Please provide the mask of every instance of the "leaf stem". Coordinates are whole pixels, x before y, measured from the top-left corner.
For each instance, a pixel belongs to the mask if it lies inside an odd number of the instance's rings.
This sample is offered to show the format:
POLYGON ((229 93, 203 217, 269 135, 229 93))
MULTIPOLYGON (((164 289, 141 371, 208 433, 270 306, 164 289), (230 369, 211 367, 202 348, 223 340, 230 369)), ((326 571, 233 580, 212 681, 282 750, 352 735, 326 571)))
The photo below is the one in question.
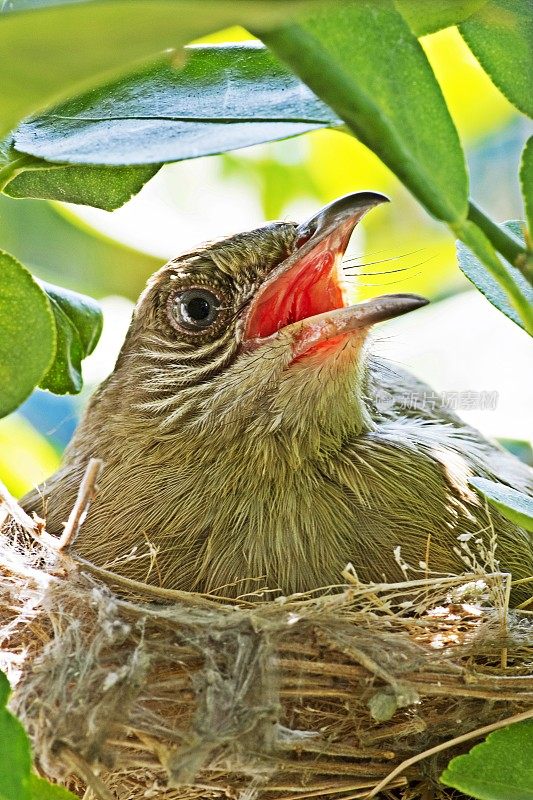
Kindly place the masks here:
POLYGON ((533 260, 531 255, 520 241, 510 231, 506 231, 492 220, 470 199, 468 211, 468 219, 474 223, 483 231, 494 247, 511 265, 520 270, 529 282, 533 284, 533 260))
POLYGON ((523 293, 520 287, 514 279, 507 266, 500 259, 491 240, 487 236, 484 230, 480 229, 477 224, 469 220, 449 225, 455 234, 482 262, 488 271, 503 289, 523 321, 526 331, 533 336, 533 307, 528 298, 523 293))
POLYGON ((2 192, 9 183, 19 174, 23 171, 26 165, 34 161, 34 157, 24 154, 22 154, 16 158, 8 160, 0 170, 0 192, 2 192))

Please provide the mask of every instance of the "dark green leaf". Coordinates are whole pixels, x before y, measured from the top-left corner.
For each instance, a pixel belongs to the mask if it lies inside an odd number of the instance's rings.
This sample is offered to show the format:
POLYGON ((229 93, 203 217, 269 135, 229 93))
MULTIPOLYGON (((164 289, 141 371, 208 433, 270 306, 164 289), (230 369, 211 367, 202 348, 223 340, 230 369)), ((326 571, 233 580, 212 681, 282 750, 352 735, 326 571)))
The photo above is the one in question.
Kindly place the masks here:
POLYGON ((100 308, 96 302, 90 298, 57 286, 42 282, 41 285, 49 298, 55 321, 57 336, 57 343, 55 357, 48 371, 39 384, 41 388, 47 389, 57 394, 78 393, 82 387, 81 361, 94 350, 101 333, 103 320, 100 308))
POLYGON ((0 194, 0 248, 11 253, 42 279, 100 298, 112 294, 118 294, 136 300, 146 281, 147 277, 162 265, 163 260, 137 251, 106 237, 82 223, 68 211, 57 208, 48 203, 35 200, 12 200, 0 194))
POLYGON ((522 156, 520 171, 520 180, 529 234, 529 243, 530 249, 533 249, 533 135, 528 140, 524 149, 522 156))
MULTIPOLYGON (((286 18, 297 9, 309 4, 309 0, 242 0, 237 3, 229 3, 225 0, 137 0, 97 0, 57 5, 43 0, 30 4, 35 10, 23 10, 18 13, 0 14, 0 83, 2 87, 2 101, 0 113, 0 135, 8 132, 23 117, 85 87, 97 85, 108 79, 110 72, 126 72, 129 65, 170 48, 178 48, 201 35, 235 24, 258 24, 267 26, 286 18)), ((27 3, 18 8, 29 8, 27 3)))
POLYGON ((299 134, 321 127, 341 124, 332 111, 259 43, 248 42, 231 45, 187 47, 188 58, 184 68, 178 71, 169 59, 101 88, 79 96, 21 124, 13 136, 18 150, 49 161, 112 165, 160 163, 198 157, 299 134))
POLYGON ((73 794, 65 788, 56 784, 52 784, 36 775, 31 774, 29 779, 30 799, 33 800, 78 800, 78 797, 73 794))
POLYGON ((370 0, 356 0, 355 2, 335 3, 299 24, 289 24, 261 34, 267 45, 291 67, 309 87, 343 119, 361 141, 378 154, 382 160, 436 217, 446 221, 462 220, 466 215, 468 186, 464 159, 458 136, 437 82, 421 46, 390 0, 377 3, 370 0))
POLYGON ((490 504, 499 510, 501 514, 511 521, 529 531, 533 531, 533 498, 521 492, 507 486, 503 484, 479 477, 470 479, 469 483, 488 499, 490 504))
POLYGON ((474 13, 487 0, 395 0, 395 5, 409 24, 416 36, 422 36, 462 22, 474 13))
POLYGON ((29 776, 31 765, 31 754, 28 740, 22 725, 9 712, 5 707, 10 691, 9 683, 4 673, 0 671, 0 800, 31 800, 29 785, 29 776))
POLYGON ((47 371, 52 363, 56 347, 56 334, 53 316, 47 296, 25 267, 7 253, 0 251, 0 318, 2 322, 0 336, 0 417, 7 415, 25 400, 47 371))
MULTIPOLYGON (((527 330, 527 326, 515 306, 511 303, 508 295, 500 283, 486 268, 484 263, 478 256, 474 255, 471 249, 460 241, 457 244, 457 252, 459 265, 462 271, 492 304, 519 326, 527 330)), ((515 290, 523 296, 525 304, 533 304, 533 290, 524 277, 517 269, 498 259, 498 267, 508 284, 514 286, 515 290)), ((520 222, 510 221, 503 225, 523 241, 523 236, 520 222)), ((479 253, 483 252, 483 244, 490 246, 489 242, 484 239, 482 232, 471 226, 473 235, 479 240, 479 253)), ((492 256, 497 259, 495 252, 492 256)), ((476 244, 472 240, 471 244, 476 244)))
POLYGON ((462 755, 453 759, 440 777, 441 782, 448 786, 458 789, 479 800, 533 800, 533 720, 527 720, 490 733, 485 742, 475 746, 467 755, 462 755))
POLYGON ((480 9, 459 26, 460 32, 474 54, 495 84, 518 109, 529 116, 533 116, 533 88, 532 75, 533 53, 533 3, 529 0, 488 0, 480 9))

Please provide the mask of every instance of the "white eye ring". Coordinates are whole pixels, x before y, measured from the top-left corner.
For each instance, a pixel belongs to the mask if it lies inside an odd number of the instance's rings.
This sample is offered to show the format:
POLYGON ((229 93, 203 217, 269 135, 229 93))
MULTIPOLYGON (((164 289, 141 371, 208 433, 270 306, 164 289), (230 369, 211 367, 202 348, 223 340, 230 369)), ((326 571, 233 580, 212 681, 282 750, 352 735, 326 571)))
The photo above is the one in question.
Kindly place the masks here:
POLYGON ((190 287, 172 295, 169 300, 169 311, 172 322, 187 331, 192 332, 202 332, 210 328, 217 320, 221 306, 221 299, 213 292, 203 287, 190 287))

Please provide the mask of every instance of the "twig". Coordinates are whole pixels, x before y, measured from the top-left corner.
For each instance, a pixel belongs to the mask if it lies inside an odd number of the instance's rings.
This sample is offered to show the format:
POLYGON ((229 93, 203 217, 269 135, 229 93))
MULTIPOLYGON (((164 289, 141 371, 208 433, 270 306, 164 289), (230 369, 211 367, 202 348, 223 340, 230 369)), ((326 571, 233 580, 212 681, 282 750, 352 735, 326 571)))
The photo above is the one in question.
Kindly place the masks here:
POLYGON ((396 754, 392 751, 379 748, 357 747, 330 742, 324 739, 318 740, 307 740, 288 741, 283 741, 277 744, 280 750, 313 753, 323 756, 331 756, 336 758, 340 757, 358 760, 377 758, 387 761, 391 761, 396 758, 396 754))
POLYGON ((512 581, 512 587, 520 586, 525 584, 528 583, 533 583, 533 575, 524 578, 512 581))
POLYGON ((398 706, 405 706, 413 704, 419 700, 416 690, 411 686, 399 680, 392 674, 379 665, 377 662, 361 649, 346 643, 332 634, 326 634, 322 631, 319 639, 323 639, 331 644, 343 653, 353 659, 365 669, 376 677, 381 679, 384 683, 389 684, 395 694, 398 706))
MULTIPOLYGON (((503 605, 502 624, 502 634, 505 640, 507 640, 509 631, 508 628, 508 617, 511 589, 511 580, 512 578, 511 573, 508 573, 505 583, 505 588, 503 605)), ((507 669, 508 649, 507 644, 502 648, 501 655, 501 669, 507 669)))
MULTIPOLYGON (((79 488, 77 497, 60 539, 48 534, 45 528, 45 522, 37 517, 32 518, 24 510, 10 493, 6 486, 0 480, 0 514, 11 516, 13 520, 37 542, 56 553, 67 550, 73 543, 85 518, 96 491, 96 483, 103 467, 103 460, 91 458, 88 464, 79 488)), ((0 522, 4 521, 0 517, 0 522)))
POLYGON ((62 746, 58 756, 68 762, 78 776, 83 779, 87 786, 99 800, 115 800, 114 796, 101 780, 94 772, 86 760, 77 752, 66 746, 62 746))
POLYGON ((46 532, 44 521, 39 518, 32 518, 23 510, 4 484, 0 480, 0 506, 14 521, 36 541, 54 551, 57 551, 58 540, 46 532))
POLYGON ((86 517, 91 503, 94 498, 97 489, 96 484, 103 467, 103 462, 101 459, 91 458, 88 463, 78 491, 77 497, 69 516, 62 534, 58 541, 57 546, 58 551, 67 550, 73 544, 86 517))
MULTIPOLYGON (((204 595, 177 590, 165 589, 128 578, 98 566, 80 556, 74 554, 73 557, 74 562, 84 569, 101 578, 106 581, 122 586, 137 594, 147 594, 173 602, 187 601, 205 609, 215 609, 220 610, 220 604, 204 595)), ((233 607, 230 606, 231 600, 228 600, 228 608, 233 607)))
POLYGON ((485 735, 493 731, 506 726, 529 719, 533 718, 533 708, 527 711, 520 713, 491 724, 484 726, 462 735, 442 743, 404 761, 391 771, 387 777, 374 787, 370 793, 366 795, 365 800, 369 800, 377 795, 380 791, 405 770, 422 760, 428 757, 465 742, 485 735))
POLYGON ((497 572, 481 574, 476 572, 472 572, 459 575, 447 575, 430 579, 429 581, 424 578, 387 584, 388 583, 371 583, 363 586, 359 589, 352 589, 355 599, 361 594, 365 594, 370 592, 377 593, 384 591, 389 592, 395 590, 405 591, 419 587, 423 589, 427 586, 434 586, 438 588, 447 585, 460 585, 480 579, 499 578, 505 577, 508 573, 497 572))
MULTIPOLYGON (((425 567, 425 573, 424 577, 427 582, 429 579, 429 566, 431 545, 432 535, 430 531, 427 536, 426 543, 425 557, 424 561, 425 567)), ((426 587, 425 594, 425 604, 427 605, 429 601, 429 589, 430 588, 426 587)))
MULTIPOLYGON (((332 785, 330 781, 322 783, 318 782, 304 786, 299 784, 275 782, 267 784, 262 787, 262 792, 266 793, 275 792, 284 794, 277 797, 283 797, 283 800, 298 800, 301 798, 315 797, 322 798, 332 794, 337 795, 341 792, 353 791, 359 789, 363 790, 368 788, 369 782, 365 780, 359 781, 339 781, 332 785), (285 795, 287 791, 295 792, 295 794, 285 795)), ((406 780, 400 778, 397 782, 393 783, 394 787, 406 785, 406 780)), ((362 793, 355 796, 365 798, 366 794, 362 793)))

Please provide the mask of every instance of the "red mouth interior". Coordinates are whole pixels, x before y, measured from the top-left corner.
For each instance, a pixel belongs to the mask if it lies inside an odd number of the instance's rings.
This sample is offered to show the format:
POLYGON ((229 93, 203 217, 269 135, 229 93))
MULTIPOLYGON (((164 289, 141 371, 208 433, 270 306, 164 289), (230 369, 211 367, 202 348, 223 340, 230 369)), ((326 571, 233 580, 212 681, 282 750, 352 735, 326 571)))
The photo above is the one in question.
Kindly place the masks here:
POLYGON ((321 313, 344 307, 343 294, 336 275, 335 257, 341 248, 330 249, 326 239, 306 256, 264 286, 255 299, 248 318, 246 328, 246 339, 251 339, 268 337, 287 325, 321 313))

